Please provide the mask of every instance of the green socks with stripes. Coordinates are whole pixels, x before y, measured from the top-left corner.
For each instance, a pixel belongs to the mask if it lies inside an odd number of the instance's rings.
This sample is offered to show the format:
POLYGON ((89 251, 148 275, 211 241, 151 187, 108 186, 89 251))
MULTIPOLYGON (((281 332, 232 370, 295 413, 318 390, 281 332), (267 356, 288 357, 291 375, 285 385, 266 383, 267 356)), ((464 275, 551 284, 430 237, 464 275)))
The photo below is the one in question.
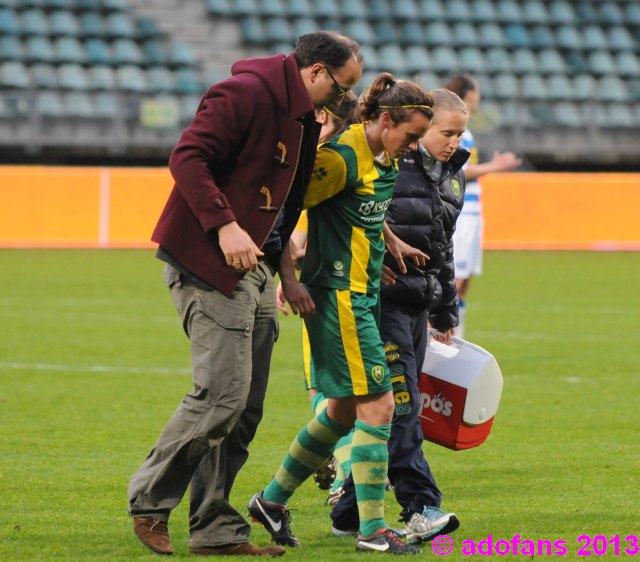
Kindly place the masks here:
POLYGON ((360 532, 362 536, 367 536, 386 526, 384 518, 384 501, 387 478, 388 458, 387 442, 390 436, 391 428, 390 424, 371 426, 356 419, 351 448, 351 470, 355 487, 360 523, 360 532))

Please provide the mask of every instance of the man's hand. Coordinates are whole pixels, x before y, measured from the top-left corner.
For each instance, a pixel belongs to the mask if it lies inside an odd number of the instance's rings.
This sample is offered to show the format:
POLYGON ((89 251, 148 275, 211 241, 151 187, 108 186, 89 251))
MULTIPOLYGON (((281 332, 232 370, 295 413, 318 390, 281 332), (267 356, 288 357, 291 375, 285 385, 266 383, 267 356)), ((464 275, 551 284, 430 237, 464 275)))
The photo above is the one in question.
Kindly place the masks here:
POLYGON ((502 153, 495 151, 491 160, 490 163, 492 170, 497 172, 514 170, 522 164, 522 160, 516 157, 514 153, 510 152, 506 152, 502 153))
MULTIPOLYGON (((286 279, 284 277, 281 282, 285 302, 288 302, 291 309, 294 314, 299 314, 301 318, 306 318, 314 314, 316 309, 314 302, 305 286, 294 277, 286 279)), ((279 305, 278 308, 282 310, 279 305)))
POLYGON ((249 270, 256 271, 258 258, 264 256, 264 253, 259 249, 245 230, 240 227, 236 221, 232 221, 221 226, 217 229, 220 247, 225 257, 226 263, 240 273, 245 272, 249 270))
POLYGON ((384 285, 394 285, 396 282, 397 276, 395 272, 390 268, 383 264, 382 268, 381 279, 381 283, 384 285))
POLYGON ((286 299, 282 287, 282 282, 280 281, 276 288, 276 305, 278 309, 284 316, 288 316, 289 312, 286 306, 286 299))
POLYGON ((451 328, 443 332, 435 329, 432 331, 432 335, 435 340, 447 345, 451 345, 451 338, 455 333, 455 328, 451 328))
POLYGON ((406 273, 407 271, 406 266, 403 260, 404 257, 410 257, 418 267, 424 267, 429 259, 430 259, 428 255, 404 242, 392 232, 391 228, 385 222, 383 227, 385 243, 388 250, 395 258, 401 273, 406 273))

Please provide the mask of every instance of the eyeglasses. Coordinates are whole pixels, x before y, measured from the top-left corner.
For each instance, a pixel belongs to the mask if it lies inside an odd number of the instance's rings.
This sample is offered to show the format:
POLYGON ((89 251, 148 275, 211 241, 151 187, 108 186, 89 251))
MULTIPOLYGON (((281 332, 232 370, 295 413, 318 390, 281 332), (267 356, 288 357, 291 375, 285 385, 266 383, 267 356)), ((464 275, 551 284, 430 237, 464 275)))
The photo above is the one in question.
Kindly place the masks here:
POLYGON ((323 65, 323 67, 326 71, 333 82, 338 92, 337 96, 335 97, 341 97, 347 94, 350 90, 350 88, 346 88, 340 85, 335 78, 332 73, 326 65, 323 65))

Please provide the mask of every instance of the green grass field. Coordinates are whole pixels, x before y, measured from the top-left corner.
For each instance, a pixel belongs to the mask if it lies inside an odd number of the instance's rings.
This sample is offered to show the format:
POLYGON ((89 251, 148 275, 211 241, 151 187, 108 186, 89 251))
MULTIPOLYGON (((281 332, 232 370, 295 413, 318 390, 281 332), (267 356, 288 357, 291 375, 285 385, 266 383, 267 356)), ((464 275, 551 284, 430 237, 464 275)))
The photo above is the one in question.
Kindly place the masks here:
MULTIPOLYGON (((138 468, 183 394, 190 389, 188 345, 161 279, 161 265, 150 251, 89 251, 1 250, 0 265, 0 560, 150 560, 156 558, 135 539, 126 509, 127 478, 138 468)), ((578 537, 602 535, 611 541, 604 559, 626 558, 627 535, 640 536, 640 448, 637 441, 640 422, 640 256, 635 253, 542 253, 492 252, 486 254, 485 274, 474 281, 469 306, 467 338, 490 350, 500 362, 505 381, 501 405, 490 438, 479 448, 458 453, 427 443, 425 451, 445 496, 443 506, 458 513, 462 526, 454 535, 454 552, 441 560, 463 560, 462 540, 510 540, 515 534, 529 540, 566 540, 567 559, 578 559, 578 537), (615 535, 619 535, 621 557, 615 555, 615 535)), ((252 457, 239 477, 232 500, 242 510, 250 496, 268 481, 300 426, 311 416, 300 373, 299 319, 282 319, 280 340, 276 346, 264 419, 252 448, 252 457)), ((373 555, 355 555, 352 539, 332 538, 324 493, 308 481, 292 499, 293 529, 305 546, 285 557, 294 561, 360 560, 373 555)), ((172 515, 170 528, 178 559, 188 558, 187 505, 184 501, 172 515)), ((398 508, 391 493, 387 494, 388 521, 394 522, 398 508)), ((254 527, 253 540, 264 545, 269 537, 262 528, 254 527)), ((426 544, 422 557, 438 560, 426 544)))

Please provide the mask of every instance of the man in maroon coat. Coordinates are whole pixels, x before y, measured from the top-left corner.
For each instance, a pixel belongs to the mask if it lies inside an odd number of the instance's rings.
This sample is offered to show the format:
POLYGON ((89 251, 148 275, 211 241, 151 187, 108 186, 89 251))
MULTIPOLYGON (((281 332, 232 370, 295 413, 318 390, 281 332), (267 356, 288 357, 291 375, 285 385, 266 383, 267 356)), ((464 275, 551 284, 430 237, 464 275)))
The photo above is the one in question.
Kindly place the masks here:
POLYGON ((313 312, 314 304, 293 280, 288 240, 296 224, 313 167, 320 128, 313 111, 350 90, 362 74, 362 56, 355 41, 333 32, 316 32, 299 37, 293 54, 238 61, 232 67, 232 77, 211 87, 204 96, 191 123, 172 152, 169 164, 175 183, 152 237, 159 245, 158 257, 166 262, 164 277, 190 341, 194 389, 184 397, 144 463, 129 480, 128 499, 136 535, 149 549, 161 554, 173 554, 166 523, 190 484, 189 549, 194 554, 282 555, 285 549, 276 546, 260 547, 249 543, 250 525, 228 502, 233 481, 248 456, 248 448, 261 418, 272 350, 278 331, 273 277, 279 268, 286 298, 302 316, 313 312))

